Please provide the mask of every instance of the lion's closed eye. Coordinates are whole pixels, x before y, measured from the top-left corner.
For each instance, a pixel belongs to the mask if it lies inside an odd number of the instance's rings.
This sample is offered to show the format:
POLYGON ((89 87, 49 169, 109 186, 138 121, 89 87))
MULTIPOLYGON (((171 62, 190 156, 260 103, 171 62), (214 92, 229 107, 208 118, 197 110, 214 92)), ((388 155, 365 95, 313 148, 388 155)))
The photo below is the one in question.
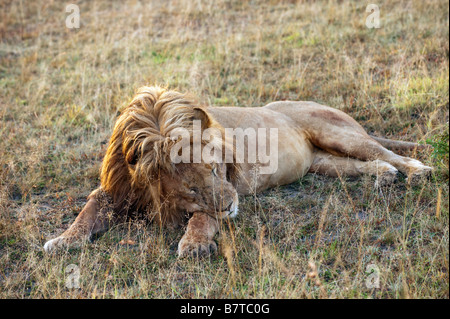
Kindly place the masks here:
POLYGON ((129 165, 136 165, 138 161, 138 153, 137 149, 135 149, 133 150, 128 152, 126 156, 126 160, 129 165))

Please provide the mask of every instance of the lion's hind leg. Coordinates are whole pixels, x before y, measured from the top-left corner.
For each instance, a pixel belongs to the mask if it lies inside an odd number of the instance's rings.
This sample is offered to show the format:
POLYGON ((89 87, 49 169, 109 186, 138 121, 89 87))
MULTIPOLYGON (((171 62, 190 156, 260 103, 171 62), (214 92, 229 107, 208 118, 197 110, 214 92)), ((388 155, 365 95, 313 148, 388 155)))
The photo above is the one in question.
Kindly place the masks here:
POLYGON ((339 156, 346 156, 358 159, 362 161, 374 161, 378 160, 388 163, 393 166, 406 176, 411 183, 416 183, 422 179, 429 176, 432 172, 432 168, 425 165, 419 161, 411 158, 399 155, 385 148, 378 142, 372 138, 361 128, 351 126, 339 125, 333 123, 329 123, 325 121, 320 129, 309 130, 310 140, 315 146, 329 153, 339 156))
POLYGON ((376 186, 382 186, 392 184, 397 180, 398 170, 393 165, 381 160, 363 161, 348 157, 342 157, 333 155, 324 151, 317 151, 314 161, 310 168, 309 172, 312 172, 326 175, 334 177, 345 176, 359 176, 363 174, 368 174, 376 177, 376 186))
MULTIPOLYGON (((312 102, 272 102, 265 107, 284 114, 288 116, 298 124, 298 126, 304 130, 310 142, 318 148, 334 155, 356 158, 362 161, 371 161, 380 160, 390 164, 408 177, 408 181, 412 183, 416 183, 431 174, 432 168, 425 165, 417 160, 399 155, 389 150, 377 141, 369 136, 362 126, 350 116, 342 111, 312 102)), ((381 139, 385 145, 397 145, 399 144, 389 140, 381 139)))

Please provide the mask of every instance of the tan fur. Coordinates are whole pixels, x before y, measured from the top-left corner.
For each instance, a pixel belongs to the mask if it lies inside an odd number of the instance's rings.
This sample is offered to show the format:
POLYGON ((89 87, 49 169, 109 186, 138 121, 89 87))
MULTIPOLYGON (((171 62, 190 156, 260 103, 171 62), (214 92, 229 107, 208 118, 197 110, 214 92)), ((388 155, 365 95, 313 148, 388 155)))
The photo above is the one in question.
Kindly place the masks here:
POLYGON ((208 254, 217 251, 217 246, 213 239, 219 228, 219 224, 216 219, 206 214, 199 213, 195 213, 190 219, 185 233, 179 242, 178 251, 180 257, 190 256, 191 255, 195 257, 208 254))
MULTIPOLYGON (((335 176, 369 174, 377 176, 377 185, 392 183, 396 179, 397 169, 415 182, 432 170, 416 160, 398 155, 386 149, 378 142, 369 136, 355 120, 341 111, 312 102, 275 102, 259 108, 219 107, 199 107, 193 98, 183 94, 158 87, 142 87, 117 120, 103 163, 101 173, 101 187, 92 193, 86 206, 69 229, 60 236, 46 243, 44 247, 47 252, 59 246, 71 243, 107 229, 112 220, 139 212, 150 220, 155 220, 162 224, 182 222, 188 214, 192 214, 185 234, 179 244, 179 256, 207 254, 216 250, 213 238, 218 229, 218 220, 230 216, 237 211, 238 195, 256 193, 268 188, 293 182, 311 171, 335 176), (278 128, 278 170, 272 174, 255 174, 255 164, 245 162, 241 164, 197 163, 174 164, 168 156, 176 141, 170 138, 172 132, 178 128, 184 128, 193 133, 192 124, 194 120, 201 120, 201 130, 212 127, 222 132, 227 128, 278 128)), ((232 141, 225 140, 223 135, 223 147, 233 149, 232 141)), ((385 139, 380 141, 388 145, 385 139)))

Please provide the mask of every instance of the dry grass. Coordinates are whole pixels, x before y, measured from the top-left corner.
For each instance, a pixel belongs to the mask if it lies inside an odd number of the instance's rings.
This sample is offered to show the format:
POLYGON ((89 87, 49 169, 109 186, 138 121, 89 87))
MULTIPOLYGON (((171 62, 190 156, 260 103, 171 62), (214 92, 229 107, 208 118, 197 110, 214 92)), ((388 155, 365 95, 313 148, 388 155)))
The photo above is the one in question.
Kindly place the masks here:
POLYGON ((448 124, 449 110, 449 1, 381 1, 381 29, 365 28, 365 3, 349 1, 332 2, 254 1, 155 1, 145 6, 137 1, 80 1, 81 28, 72 30, 65 28, 65 1, 1 1, 0 29, 0 298, 132 298, 139 297, 162 298, 449 298, 448 124), (343 109, 363 124, 370 133, 404 140, 438 142, 448 148, 442 152, 416 154, 422 161, 437 168, 433 178, 419 187, 411 187, 402 182, 381 190, 374 189, 371 177, 338 180, 312 174, 294 184, 242 199, 241 215, 231 224, 225 225, 219 241, 220 255, 202 261, 177 259, 175 249, 183 230, 172 231, 138 223, 117 226, 92 244, 50 257, 42 253, 42 243, 68 227, 85 202, 85 196, 99 184, 99 168, 117 111, 129 101, 137 87, 154 82, 197 94, 204 103, 219 105, 260 106, 275 100, 312 100, 343 109), (65 288, 65 268, 70 264, 79 265, 81 273, 81 289, 65 288), (369 264, 375 264, 380 270, 380 287, 368 289, 365 284, 369 264), (135 241, 134 245, 120 245, 122 239, 135 241))

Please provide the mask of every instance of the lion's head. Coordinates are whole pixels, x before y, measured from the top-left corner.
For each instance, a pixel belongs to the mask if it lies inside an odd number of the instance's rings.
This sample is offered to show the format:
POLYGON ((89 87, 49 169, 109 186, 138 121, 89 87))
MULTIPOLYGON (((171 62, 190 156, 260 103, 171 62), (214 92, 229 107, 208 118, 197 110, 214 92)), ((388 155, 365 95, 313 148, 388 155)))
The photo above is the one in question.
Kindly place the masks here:
MULTIPOLYGON (((224 130, 208 113, 207 108, 198 106, 190 96, 158 87, 142 87, 117 120, 102 166, 101 175, 101 183, 104 190, 112 195, 117 210, 127 213, 131 210, 144 210, 163 223, 168 222, 177 223, 185 213, 203 212, 219 218, 232 217, 237 213, 238 197, 235 187, 239 168, 233 163, 224 164, 223 161, 176 163, 172 160, 170 155, 177 142, 173 133, 181 128, 193 135, 195 119, 201 122, 200 130, 211 128, 224 130)), ((221 147, 227 148, 227 144, 222 142, 221 147)), ((202 141, 203 148, 206 141, 202 141)))

